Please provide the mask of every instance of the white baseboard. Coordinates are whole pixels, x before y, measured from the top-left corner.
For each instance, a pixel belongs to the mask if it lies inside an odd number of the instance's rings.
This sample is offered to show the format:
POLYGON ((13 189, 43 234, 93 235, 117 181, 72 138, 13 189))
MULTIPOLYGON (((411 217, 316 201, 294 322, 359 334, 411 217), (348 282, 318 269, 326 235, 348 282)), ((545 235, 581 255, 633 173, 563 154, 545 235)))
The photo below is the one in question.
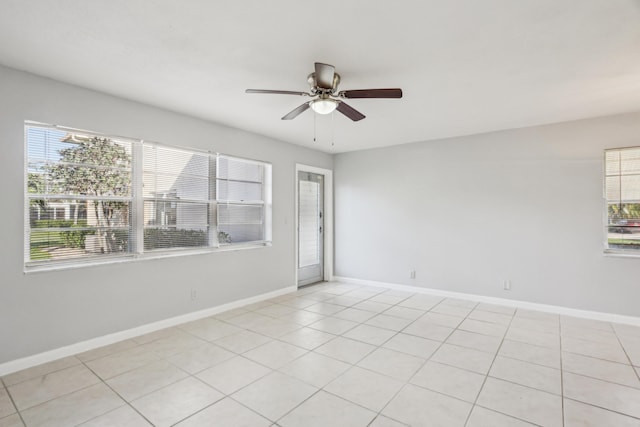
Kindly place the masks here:
POLYGON ((456 292, 414 286, 389 283, 344 277, 335 276, 331 279, 343 283, 381 287, 409 292, 461 299, 533 310, 596 320, 640 326, 640 317, 629 316, 616 314, 570 308, 566 307, 542 304, 524 301, 456 292))
POLYGON ((297 286, 290 286, 285 288, 213 307, 162 320, 126 330, 91 339, 30 356, 18 359, 0 364, 0 376, 15 372, 45 363, 111 344, 162 329, 211 316, 226 311, 293 292, 297 291, 297 286))

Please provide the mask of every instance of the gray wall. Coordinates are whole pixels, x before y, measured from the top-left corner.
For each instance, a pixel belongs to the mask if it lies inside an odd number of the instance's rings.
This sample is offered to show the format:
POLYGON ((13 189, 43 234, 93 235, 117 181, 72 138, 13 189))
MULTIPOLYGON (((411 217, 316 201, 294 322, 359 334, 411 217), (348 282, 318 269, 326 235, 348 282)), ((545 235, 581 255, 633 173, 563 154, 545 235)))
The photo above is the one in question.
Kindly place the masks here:
POLYGON ((640 316, 640 259, 603 256, 603 148, 640 145, 640 114, 622 115, 385 148, 337 155, 334 160, 335 186, 335 271, 338 276, 402 284, 635 316, 640 316), (503 280, 512 280, 512 291, 503 290, 503 280), (410 279, 410 269, 416 269, 416 279, 410 279))
POLYGON ((295 162, 332 169, 332 156, 256 135, 16 71, 0 67, 0 180, 3 184, 0 217, 2 240, 0 247, 0 363, 160 320, 294 285, 294 206, 295 162), (24 119, 202 149, 273 162, 273 247, 150 260, 58 271, 23 274, 24 176, 24 119), (198 300, 190 301, 191 288, 197 289, 198 300))

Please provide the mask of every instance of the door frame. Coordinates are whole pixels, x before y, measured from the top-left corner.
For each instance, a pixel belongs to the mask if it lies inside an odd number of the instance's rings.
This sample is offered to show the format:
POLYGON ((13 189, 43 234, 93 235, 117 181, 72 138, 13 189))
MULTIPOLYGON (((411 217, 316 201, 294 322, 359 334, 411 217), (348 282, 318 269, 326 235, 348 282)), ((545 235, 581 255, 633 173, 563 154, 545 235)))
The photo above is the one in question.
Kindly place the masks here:
POLYGON ((294 281, 294 285, 298 288, 298 276, 299 254, 298 250, 299 234, 298 203, 299 197, 298 172, 310 172, 324 176, 324 207, 323 205, 324 219, 323 246, 324 246, 323 267, 323 281, 331 281, 333 277, 333 237, 334 233, 333 216, 333 171, 331 170, 298 163, 295 166, 294 182, 295 190, 294 215, 295 233, 294 246, 295 250, 294 281))

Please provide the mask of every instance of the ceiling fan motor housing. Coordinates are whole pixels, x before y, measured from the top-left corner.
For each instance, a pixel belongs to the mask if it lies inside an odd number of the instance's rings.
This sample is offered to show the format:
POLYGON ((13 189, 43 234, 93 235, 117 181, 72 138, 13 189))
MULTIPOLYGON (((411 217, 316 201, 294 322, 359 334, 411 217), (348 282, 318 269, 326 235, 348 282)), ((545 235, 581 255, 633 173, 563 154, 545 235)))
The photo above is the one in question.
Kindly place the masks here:
POLYGON ((311 87, 313 93, 325 93, 334 94, 337 90, 337 88, 340 82, 340 76, 338 73, 334 73, 333 81, 331 89, 327 89, 318 87, 318 85, 315 72, 313 72, 308 75, 307 82, 311 87))

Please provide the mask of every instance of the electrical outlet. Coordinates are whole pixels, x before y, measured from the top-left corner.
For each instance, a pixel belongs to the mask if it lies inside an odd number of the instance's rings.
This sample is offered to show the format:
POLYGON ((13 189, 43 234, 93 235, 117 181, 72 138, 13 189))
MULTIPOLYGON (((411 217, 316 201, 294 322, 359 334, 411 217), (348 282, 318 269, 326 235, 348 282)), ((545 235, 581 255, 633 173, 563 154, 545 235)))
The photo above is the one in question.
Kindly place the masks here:
POLYGON ((415 279, 416 277, 416 272, 415 270, 411 270, 410 273, 410 279, 415 279))
POLYGON ((191 289, 190 295, 191 299, 192 300, 196 300, 197 298, 197 290, 195 289, 191 289))
POLYGON ((511 281, 509 280, 505 280, 504 283, 504 290, 511 290, 511 281))

